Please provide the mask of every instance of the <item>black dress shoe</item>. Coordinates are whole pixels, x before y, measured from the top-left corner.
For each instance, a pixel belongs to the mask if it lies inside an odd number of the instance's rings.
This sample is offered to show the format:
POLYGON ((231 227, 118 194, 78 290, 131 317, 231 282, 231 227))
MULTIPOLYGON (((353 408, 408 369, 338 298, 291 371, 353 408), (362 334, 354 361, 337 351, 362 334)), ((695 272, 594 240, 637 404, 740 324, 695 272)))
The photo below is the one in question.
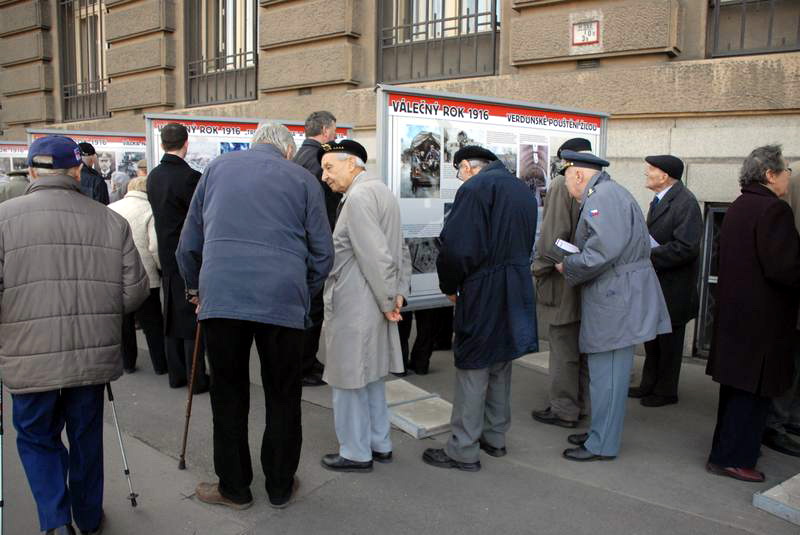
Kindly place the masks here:
POLYGON ((124 368, 123 370, 125 374, 131 374, 136 372, 138 368, 134 367, 132 368, 124 368))
POLYGON ((640 402, 642 406, 649 407, 659 407, 678 403, 678 396, 662 396, 654 394, 651 394, 646 396, 642 397, 640 402))
POLYGON ((641 387, 630 387, 628 391, 628 397, 638 399, 650 395, 650 391, 645 390, 641 387))
POLYGON ((210 376, 206 375, 198 379, 193 386, 193 395, 197 395, 207 393, 210 388, 210 376))
POLYGON ((568 428, 573 428, 577 427, 577 421, 566 420, 562 419, 552 412, 551 408, 549 406, 547 409, 541 410, 536 410, 532 411, 532 415, 533 419, 542 423, 568 428))
POLYGON ((385 453, 381 452, 372 451, 372 459, 377 462, 387 464, 392 462, 393 455, 391 451, 385 453))
POLYGON ((504 447, 498 448, 490 445, 489 443, 482 439, 480 439, 479 442, 480 449, 489 455, 497 458, 505 456, 507 453, 507 449, 504 447))
POLYGON ((430 448, 425 450, 423 457, 423 461, 427 464, 442 468, 455 468, 463 471, 476 472, 481 469, 481 465, 480 461, 473 463, 462 463, 450 458, 444 450, 440 448, 438 449, 430 448))
POLYGON ((310 375, 302 377, 302 387, 313 387, 322 386, 327 384, 322 378, 321 376, 314 374, 310 375))
POLYGON ((781 453, 797 457, 800 457, 800 444, 786 434, 782 434, 768 428, 765 432, 762 438, 762 444, 772 449, 781 453))
POLYGON ((578 446, 583 446, 588 439, 590 433, 582 433, 580 434, 572 434, 567 437, 567 441, 571 444, 578 446))
POLYGON ((46 535, 75 535, 76 533, 74 529, 71 524, 61 526, 57 528, 51 529, 46 531, 46 535))
POLYGON ((411 371, 415 374, 418 375, 427 375, 429 372, 429 365, 421 366, 423 365, 419 365, 415 366, 413 365, 408 369, 411 371))
POLYGON ((98 527, 93 530, 88 531, 82 530, 80 530, 81 534, 82 535, 98 535, 102 534, 104 526, 105 520, 104 512, 99 523, 98 527))
POLYGON ((593 454, 582 445, 581 446, 564 450, 563 457, 569 460, 582 462, 606 460, 612 460, 616 458, 615 456, 605 456, 593 454))
POLYGON ((361 472, 365 473, 373 471, 373 462, 371 461, 362 462, 354 461, 344 458, 337 454, 330 454, 323 456, 321 463, 323 467, 329 470, 341 472, 361 472))

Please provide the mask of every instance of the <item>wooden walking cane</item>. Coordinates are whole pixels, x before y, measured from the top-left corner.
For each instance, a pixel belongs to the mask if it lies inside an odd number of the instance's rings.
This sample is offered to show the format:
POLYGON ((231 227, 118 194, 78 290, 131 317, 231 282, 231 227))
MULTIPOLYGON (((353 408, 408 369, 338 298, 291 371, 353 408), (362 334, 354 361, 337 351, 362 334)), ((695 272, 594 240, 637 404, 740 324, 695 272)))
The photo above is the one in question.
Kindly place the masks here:
POLYGON ((193 389, 196 376, 198 355, 200 346, 201 334, 201 322, 197 321, 194 348, 188 390, 188 396, 185 421, 180 458, 178 469, 184 471, 186 467, 185 458, 187 444, 189 425, 191 415, 193 396, 193 389))

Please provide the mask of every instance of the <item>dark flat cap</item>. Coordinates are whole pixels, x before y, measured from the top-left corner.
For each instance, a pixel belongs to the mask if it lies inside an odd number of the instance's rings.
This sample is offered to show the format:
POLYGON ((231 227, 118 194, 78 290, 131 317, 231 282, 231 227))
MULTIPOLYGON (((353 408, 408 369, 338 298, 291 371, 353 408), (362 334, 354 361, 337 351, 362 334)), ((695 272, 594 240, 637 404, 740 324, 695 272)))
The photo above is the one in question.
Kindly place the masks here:
POLYGON ((587 152, 577 152, 570 150, 562 150, 561 157, 567 164, 559 170, 559 174, 564 175, 567 168, 573 166, 574 166, 599 170, 610 165, 608 161, 598 157, 591 153, 587 152))
POLYGON ((646 156, 645 161, 651 165, 667 173, 670 177, 676 180, 681 180, 684 169, 684 163, 677 157, 670 155, 657 155, 653 156, 646 156))
POLYGON ((81 155, 86 156, 95 155, 96 153, 95 149, 92 144, 86 142, 82 142, 77 145, 80 149, 81 155))
POLYGON ((323 144, 318 151, 317 158, 320 163, 325 154, 331 152, 343 153, 355 156, 361 159, 366 164, 368 157, 366 149, 358 142, 346 139, 337 143, 334 142, 323 144))
POLYGON ((564 142, 559 148, 557 152, 557 157, 562 159, 562 151, 567 150, 577 152, 587 151, 591 152, 592 149, 590 141, 584 138, 573 138, 564 142))
POLYGON ((471 160, 473 159, 489 161, 496 161, 498 158, 494 153, 482 147, 475 145, 469 145, 471 146, 466 146, 456 152, 453 159, 454 168, 458 168, 460 164, 463 160, 471 160))

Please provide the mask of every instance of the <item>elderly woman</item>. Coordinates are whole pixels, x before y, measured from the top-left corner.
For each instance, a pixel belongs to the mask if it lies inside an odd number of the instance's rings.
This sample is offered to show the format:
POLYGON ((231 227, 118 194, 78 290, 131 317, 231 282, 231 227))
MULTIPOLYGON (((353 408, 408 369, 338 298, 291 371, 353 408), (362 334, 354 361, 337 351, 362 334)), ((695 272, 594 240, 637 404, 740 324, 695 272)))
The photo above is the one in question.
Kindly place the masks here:
POLYGON ((137 348, 134 319, 138 319, 146 338, 153 367, 156 374, 161 375, 167 373, 164 339, 163 317, 161 310, 160 291, 161 281, 157 242, 153 215, 146 191, 146 177, 139 177, 126 184, 128 192, 123 199, 109 205, 110 209, 122 215, 129 222, 135 244, 147 273, 150 284, 150 295, 137 312, 125 315, 123 319, 122 340, 123 364, 125 373, 131 373, 136 370, 137 348))
POLYGON ((707 468, 709 472, 749 482, 763 482, 766 476, 755 469, 771 398, 780 396, 791 386, 793 377, 793 339, 798 309, 798 290, 800 286, 800 242, 790 206, 779 198, 788 192, 791 171, 783 158, 780 146, 772 145, 754 149, 744 162, 739 179, 742 193, 728 209, 720 232, 718 281, 714 333, 707 371, 720 386, 717 422, 707 468))
POLYGON ((567 162, 562 171, 568 193, 582 205, 575 233, 576 246, 581 250, 568 256, 555 268, 563 272, 567 285, 580 286, 582 318, 579 339, 580 352, 588 354, 591 406, 591 427, 589 433, 568 436, 568 441, 578 447, 564 450, 563 457, 575 461, 611 460, 619 455, 631 369, 635 346, 671 331, 670 319, 660 285, 650 259, 649 234, 641 209, 628 191, 614 181, 601 169, 609 163, 589 153, 564 150, 561 157, 567 162))
POLYGON ((129 175, 126 172, 116 171, 111 176, 111 191, 109 197, 111 204, 124 198, 127 192, 130 179, 129 175))

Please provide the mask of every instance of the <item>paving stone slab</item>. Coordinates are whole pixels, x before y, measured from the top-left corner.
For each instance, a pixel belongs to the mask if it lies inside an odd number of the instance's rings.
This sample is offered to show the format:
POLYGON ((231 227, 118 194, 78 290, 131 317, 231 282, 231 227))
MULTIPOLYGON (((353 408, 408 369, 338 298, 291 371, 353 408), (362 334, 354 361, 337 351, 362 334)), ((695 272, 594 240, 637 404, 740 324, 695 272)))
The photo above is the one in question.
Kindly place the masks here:
POLYGON ((390 415, 391 423, 413 437, 420 439, 447 432, 450 428, 450 421, 452 410, 452 404, 438 397, 406 403, 390 408, 390 415))
POLYGON ((415 401, 437 397, 437 394, 433 394, 419 387, 418 387, 403 379, 394 379, 386 382, 386 396, 387 406, 392 407, 398 405, 415 401))
POLYGON ((545 374, 549 374, 549 351, 545 351, 541 352, 529 354, 514 360, 514 363, 532 370, 545 374))
POLYGON ((799 474, 762 493, 755 493, 753 497, 753 505, 758 508, 770 513, 799 526, 800 526, 800 474, 799 474))

